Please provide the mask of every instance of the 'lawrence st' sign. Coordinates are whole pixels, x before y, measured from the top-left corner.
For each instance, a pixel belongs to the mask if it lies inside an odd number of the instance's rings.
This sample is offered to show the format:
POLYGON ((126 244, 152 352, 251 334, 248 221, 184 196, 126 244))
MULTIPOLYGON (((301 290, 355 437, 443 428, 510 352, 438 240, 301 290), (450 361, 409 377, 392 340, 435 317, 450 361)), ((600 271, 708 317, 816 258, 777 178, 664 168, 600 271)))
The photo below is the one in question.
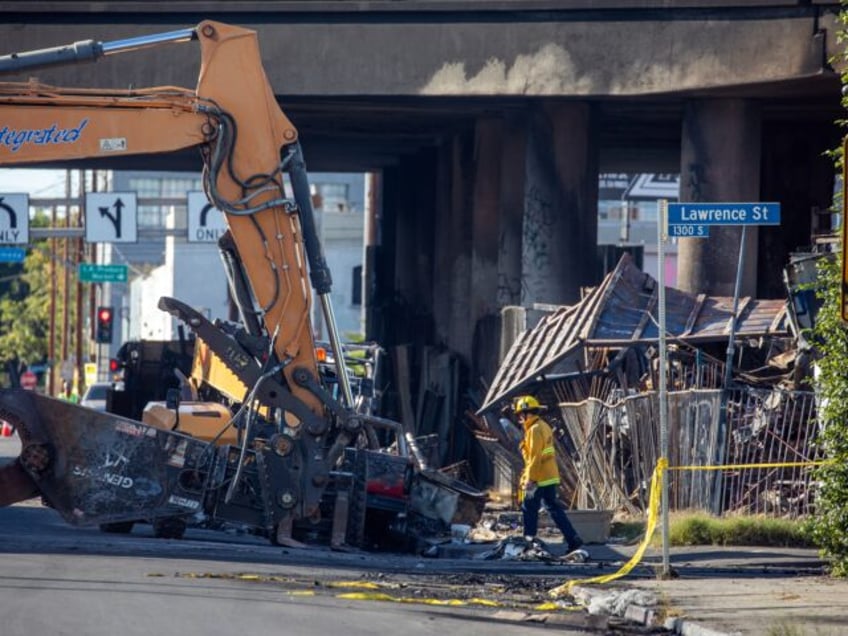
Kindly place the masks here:
POLYGON ((712 225, 780 225, 780 203, 776 202, 764 203, 744 203, 688 202, 686 203, 668 203, 668 225, 693 225, 697 226, 712 225))

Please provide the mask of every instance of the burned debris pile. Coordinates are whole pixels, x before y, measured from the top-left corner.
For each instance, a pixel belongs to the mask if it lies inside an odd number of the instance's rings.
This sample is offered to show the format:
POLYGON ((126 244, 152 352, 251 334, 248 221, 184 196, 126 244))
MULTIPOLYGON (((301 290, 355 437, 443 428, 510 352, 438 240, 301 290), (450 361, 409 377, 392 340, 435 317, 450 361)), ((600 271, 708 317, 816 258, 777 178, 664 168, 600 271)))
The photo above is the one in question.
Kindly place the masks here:
MULTIPOLYGON (((714 513, 743 512, 795 517, 810 512, 812 487, 809 467, 763 466, 815 460, 814 397, 809 385, 808 352, 799 344, 797 324, 787 300, 739 299, 734 332, 735 352, 730 373, 726 373, 725 355, 731 331, 733 299, 666 289, 669 465, 682 469, 669 471, 671 509, 704 509, 714 513), (744 466, 749 468, 696 470, 705 466, 744 466)), ((587 291, 576 305, 552 308, 532 327, 521 332, 509 348, 478 413, 470 419, 475 436, 494 463, 497 488, 511 492, 521 465, 517 445, 521 433, 503 410, 517 394, 534 393, 548 408, 547 416, 558 434, 562 499, 573 508, 614 510, 634 514, 646 511, 649 482, 660 453, 658 406, 658 284, 625 256, 599 286, 587 291)))

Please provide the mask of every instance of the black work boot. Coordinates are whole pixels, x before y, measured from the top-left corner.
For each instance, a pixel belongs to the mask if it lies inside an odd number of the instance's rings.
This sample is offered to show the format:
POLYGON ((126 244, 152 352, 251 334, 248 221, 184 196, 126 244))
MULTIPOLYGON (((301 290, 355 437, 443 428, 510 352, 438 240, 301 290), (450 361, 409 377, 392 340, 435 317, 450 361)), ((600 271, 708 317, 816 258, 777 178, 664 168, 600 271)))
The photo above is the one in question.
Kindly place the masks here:
POLYGON ((569 553, 573 552, 579 549, 583 546, 583 540, 578 536, 572 541, 568 543, 568 549, 567 547, 569 553))

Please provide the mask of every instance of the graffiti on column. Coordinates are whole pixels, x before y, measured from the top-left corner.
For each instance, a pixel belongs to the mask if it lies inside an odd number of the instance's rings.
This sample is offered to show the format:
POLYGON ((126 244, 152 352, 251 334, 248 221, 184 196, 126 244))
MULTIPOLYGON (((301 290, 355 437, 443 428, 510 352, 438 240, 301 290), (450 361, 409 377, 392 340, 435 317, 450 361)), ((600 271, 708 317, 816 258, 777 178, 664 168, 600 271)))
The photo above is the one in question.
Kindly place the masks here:
POLYGON ((702 201, 702 189, 705 182, 703 175, 703 165, 696 163, 690 163, 688 169, 688 181, 690 201, 695 202, 702 201))
POLYGON ((530 267, 536 270, 543 270, 550 266, 551 260, 550 244, 554 222, 553 200, 533 184, 528 190, 525 201, 524 239, 523 260, 530 267))
POLYGON ((520 257, 522 231, 519 228, 517 232, 502 227, 499 236, 498 259, 499 269, 508 271, 499 271, 498 275, 496 295, 496 302, 498 307, 520 304, 521 296, 521 284, 522 286, 520 267, 514 268, 506 264, 514 262, 513 257, 520 257))
POLYGON ((522 288, 522 282, 521 277, 507 273, 499 273, 497 287, 496 300, 498 307, 520 304, 522 288))

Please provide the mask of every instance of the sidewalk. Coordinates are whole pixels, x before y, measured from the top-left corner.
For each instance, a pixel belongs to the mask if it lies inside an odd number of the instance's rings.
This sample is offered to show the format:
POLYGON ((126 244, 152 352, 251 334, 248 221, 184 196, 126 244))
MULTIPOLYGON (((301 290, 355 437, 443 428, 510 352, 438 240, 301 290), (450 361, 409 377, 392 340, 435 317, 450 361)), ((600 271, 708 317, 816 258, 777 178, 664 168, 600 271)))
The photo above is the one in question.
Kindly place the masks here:
MULTIPOLYGON (((663 566, 660 550, 650 549, 640 565, 628 576, 603 585, 576 585, 573 592, 593 611, 608 612, 612 606, 615 613, 645 624, 664 624, 676 633, 692 636, 709 636, 729 634, 788 636, 835 636, 848 633, 848 580, 831 578, 823 574, 824 564, 815 550, 780 548, 759 548, 701 546, 692 548, 674 548, 670 550, 670 565, 674 578, 663 580, 656 578, 663 566)), ((630 555, 634 549, 611 546, 590 546, 590 552, 598 559, 614 557, 615 553, 630 555)))

